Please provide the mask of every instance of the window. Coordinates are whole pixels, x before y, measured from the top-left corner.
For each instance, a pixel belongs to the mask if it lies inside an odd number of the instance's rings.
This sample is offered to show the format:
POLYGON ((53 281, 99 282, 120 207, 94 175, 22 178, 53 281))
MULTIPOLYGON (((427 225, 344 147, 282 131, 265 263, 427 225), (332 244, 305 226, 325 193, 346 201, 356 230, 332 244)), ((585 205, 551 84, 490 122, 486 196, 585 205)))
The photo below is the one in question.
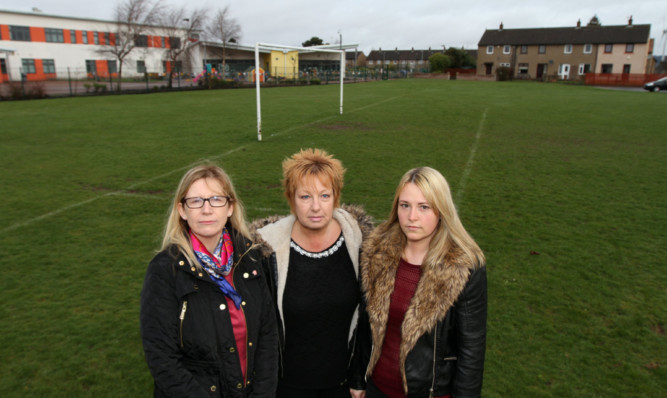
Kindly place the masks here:
POLYGON ((86 30, 82 31, 82 43, 84 44, 88 44, 88 34, 86 30))
POLYGON ((578 70, 578 74, 581 75, 583 75, 587 73, 590 73, 591 65, 589 64, 579 64, 578 70))
POLYGON ((176 61, 176 63, 173 71, 178 73, 182 72, 182 61, 176 61))
POLYGON ((527 63, 519 63, 518 67, 518 71, 520 75, 527 75, 528 73, 529 68, 527 63))
POLYGON ((145 61, 141 60, 138 60, 136 64, 137 73, 146 73, 145 61))
POLYGON ((623 69, 623 74, 629 74, 631 69, 631 65, 629 64, 624 64, 623 69))
POLYGON ((626 44, 625 53, 633 53, 634 51, 634 43, 628 43, 626 44))
POLYGON ((180 48, 181 44, 180 38, 176 37, 170 37, 169 40, 170 48, 180 48))
POLYGON ((571 54, 572 52, 573 47, 572 44, 566 44, 564 47, 564 54, 571 54))
POLYGON ((522 54, 527 54, 528 46, 526 45, 521 45, 520 52, 522 54))
POLYGON ((76 35, 76 31, 74 30, 70 30, 70 40, 72 44, 76 44, 77 42, 76 35))
POLYGON ((96 64, 95 60, 87 60, 85 61, 86 65, 86 71, 87 73, 95 75, 96 73, 96 64))
POLYGON ((108 60, 107 63, 107 68, 109 73, 117 73, 117 64, 116 60, 108 60))
POLYGON ((34 59, 22 59, 22 73, 28 74, 32 74, 36 73, 35 64, 35 63, 34 59))
POLYGON ((499 66, 501 67, 505 67, 510 68, 511 66, 511 64, 509 63, 500 63, 499 66))
POLYGON ((93 32, 93 34, 94 44, 99 45, 99 32, 93 32))
POLYGON ((148 47, 148 37, 145 35, 140 35, 135 41, 135 45, 138 47, 148 47))
POLYGON ((510 54, 511 52, 511 46, 509 45, 504 45, 503 50, 503 54, 510 54))
POLYGON ((63 43, 64 43, 64 36, 63 31, 62 29, 46 28, 45 29, 45 34, 46 42, 63 43))
POLYGON ((546 45, 539 45, 538 49, 538 53, 541 54, 545 54, 546 52, 546 45))
POLYGON ((0 58, 0 73, 3 74, 7 74, 7 70, 6 63, 5 59, 0 58))
POLYGON ((593 45, 591 44, 585 44, 583 49, 583 53, 586 54, 591 54, 593 49, 593 45))
POLYGON ((43 72, 47 74, 54 74, 56 73, 54 60, 52 59, 43 59, 42 62, 43 68, 43 72))
POLYGON ((10 39, 14 41, 31 41, 30 28, 26 26, 10 26, 10 39))
POLYGON ((160 37, 161 45, 162 49, 163 48, 167 47, 165 45, 165 37, 160 37))
POLYGON ((492 45, 488 45, 486 49, 486 54, 493 54, 494 50, 494 47, 492 45))
POLYGON ((167 66, 168 61, 164 61, 162 62, 163 68, 163 73, 165 73, 166 75, 167 71, 168 73, 167 66))
POLYGON ((613 65, 614 64, 602 64, 601 67, 601 73, 608 74, 612 73, 613 65))
POLYGON ((612 53, 613 49, 613 44, 607 43, 609 44, 605 44, 604 52, 607 53, 612 53))

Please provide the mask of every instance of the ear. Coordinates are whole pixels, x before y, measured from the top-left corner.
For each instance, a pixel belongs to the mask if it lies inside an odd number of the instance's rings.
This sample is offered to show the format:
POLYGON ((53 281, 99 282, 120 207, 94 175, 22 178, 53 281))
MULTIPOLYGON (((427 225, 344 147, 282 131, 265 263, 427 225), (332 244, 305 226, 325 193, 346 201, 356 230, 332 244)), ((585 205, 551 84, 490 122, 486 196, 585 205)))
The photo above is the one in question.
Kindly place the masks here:
POLYGON ((187 221, 187 213, 186 213, 182 203, 179 202, 177 205, 177 209, 180 216, 183 220, 187 221))
POLYGON ((234 210, 234 206, 233 203, 230 202, 228 208, 228 212, 227 216, 228 218, 232 216, 234 210))

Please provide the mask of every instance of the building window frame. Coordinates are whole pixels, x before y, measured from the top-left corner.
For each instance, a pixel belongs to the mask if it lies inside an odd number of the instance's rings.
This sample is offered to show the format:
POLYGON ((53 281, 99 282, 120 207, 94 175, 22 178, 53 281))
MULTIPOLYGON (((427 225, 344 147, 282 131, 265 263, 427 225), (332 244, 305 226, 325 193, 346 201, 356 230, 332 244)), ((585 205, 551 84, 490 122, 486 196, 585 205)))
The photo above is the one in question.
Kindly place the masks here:
POLYGON ((96 61, 94 60, 85 60, 86 68, 86 72, 89 74, 97 75, 96 66, 96 61))
POLYGON ((42 59, 42 64, 43 72, 46 74, 55 74, 56 72, 55 67, 55 63, 53 59, 42 59))
POLYGON ((571 44, 565 44, 564 47, 564 54, 572 54, 573 50, 573 45, 571 44))
POLYGON ((624 64, 623 67, 623 74, 630 74, 631 72, 631 64, 624 64))
POLYGON ((46 42, 53 43, 64 43, 64 33, 63 29, 53 28, 44 28, 45 34, 45 38, 46 42))
POLYGON ((546 52, 546 46, 545 44, 541 44, 539 45, 538 46, 538 54, 545 54, 546 52))
POLYGON ((528 52, 528 46, 526 45, 521 45, 520 49, 520 53, 523 54, 527 54, 528 52))
POLYGON ((10 40, 15 41, 31 41, 30 28, 27 26, 11 25, 9 26, 10 32, 10 40))
POLYGON ((117 62, 116 60, 107 60, 107 68, 109 73, 118 73, 117 62))
POLYGON ((605 74, 609 74, 613 73, 613 64, 601 64, 601 73, 605 74))
POLYGON ((613 52, 613 44, 611 43, 606 43, 604 49, 604 53, 606 53, 608 54, 613 52))
POLYGON ((87 31, 83 30, 81 31, 82 35, 82 43, 84 44, 88 44, 88 35, 87 31))
POLYGON ((584 54, 591 54, 593 51, 593 45, 591 44, 584 44, 583 51, 584 54))
POLYGON ((591 65, 592 64, 588 64, 582 63, 583 64, 579 64, 578 70, 578 74, 581 75, 585 75, 586 73, 590 73, 591 65))
POLYGON ((634 53, 634 43, 626 43, 625 52, 626 54, 630 53, 634 53))
POLYGON ((511 52, 511 45, 504 45, 503 48, 503 54, 510 54, 511 52))
POLYGON ((490 55, 494 53, 494 46, 492 45, 487 45, 486 50, 486 54, 489 54, 490 55))
POLYGON ((31 58, 25 58, 21 60, 22 64, 21 68, 23 73, 26 74, 34 74, 36 73, 35 60, 31 58))
POLYGON ((95 45, 99 45, 99 32, 95 31, 93 33, 93 37, 94 43, 95 45))
POLYGON ((71 31, 70 29, 70 41, 72 44, 76 44, 77 42, 76 35, 76 31, 72 29, 71 31))
POLYGON ((143 48, 148 47, 148 36, 146 35, 140 35, 135 41, 135 46, 137 47, 141 47, 143 48))
POLYGON ((136 63, 136 69, 137 73, 146 73, 146 68, 145 61, 143 60, 137 60, 136 63))
POLYGON ((4 58, 0 58, 0 73, 3 74, 7 74, 7 70, 6 61, 4 58))

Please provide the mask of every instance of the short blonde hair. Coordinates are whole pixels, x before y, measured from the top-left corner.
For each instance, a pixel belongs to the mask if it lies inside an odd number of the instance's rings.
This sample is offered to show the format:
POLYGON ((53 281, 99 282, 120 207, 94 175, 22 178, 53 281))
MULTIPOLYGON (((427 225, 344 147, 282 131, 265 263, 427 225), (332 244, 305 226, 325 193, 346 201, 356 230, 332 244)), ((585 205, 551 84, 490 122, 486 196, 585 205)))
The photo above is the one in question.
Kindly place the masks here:
POLYGON ((283 182, 284 193, 287 199, 291 209, 294 213, 294 198, 295 192, 304 178, 316 177, 325 185, 329 184, 333 192, 334 202, 334 207, 339 207, 341 193, 344 183, 343 178, 346 170, 343 168, 342 163, 324 150, 308 148, 299 152, 284 160, 282 164, 283 172, 283 182))
POLYGON ((389 218, 383 225, 386 230, 399 228, 398 211, 398 204, 400 194, 407 184, 415 184, 421 191, 428 203, 438 215, 440 221, 430 242, 429 252, 423 263, 442 263, 449 251, 458 246, 475 265, 483 265, 485 261, 484 254, 475 241, 468 233, 460 221, 451 193, 449 185, 443 175, 435 169, 428 167, 419 167, 410 170, 403 175, 396 190, 389 218))
POLYGON ((164 232, 161 251, 166 249, 173 244, 190 260, 191 264, 199 267, 199 263, 196 258, 191 246, 188 234, 189 228, 186 220, 182 220, 177 208, 194 182, 201 179, 211 178, 219 183, 223 190, 225 195, 229 197, 229 205, 233 205, 234 209, 232 215, 227 222, 230 226, 245 237, 249 237, 249 233, 245 217, 245 213, 243 204, 237 196, 230 178, 222 168, 212 163, 205 163, 189 169, 182 178, 175 192, 167 220, 164 232))

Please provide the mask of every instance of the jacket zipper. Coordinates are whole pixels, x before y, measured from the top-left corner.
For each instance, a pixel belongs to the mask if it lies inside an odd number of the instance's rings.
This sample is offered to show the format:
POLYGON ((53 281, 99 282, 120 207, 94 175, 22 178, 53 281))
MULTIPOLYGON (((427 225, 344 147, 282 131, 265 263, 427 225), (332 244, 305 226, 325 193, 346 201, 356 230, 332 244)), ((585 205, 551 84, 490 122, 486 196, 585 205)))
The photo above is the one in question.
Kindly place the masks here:
POLYGON ((430 390, 429 398, 433 398, 434 390, 435 377, 436 363, 437 357, 436 353, 437 349, 437 334, 438 326, 436 323, 435 327, 434 336, 433 361, 432 370, 432 382, 430 390))
POLYGON ((187 301, 186 299, 183 303, 181 312, 179 317, 180 321, 180 328, 179 332, 180 338, 180 343, 182 349, 184 347, 183 340, 183 325, 187 308, 187 301))

